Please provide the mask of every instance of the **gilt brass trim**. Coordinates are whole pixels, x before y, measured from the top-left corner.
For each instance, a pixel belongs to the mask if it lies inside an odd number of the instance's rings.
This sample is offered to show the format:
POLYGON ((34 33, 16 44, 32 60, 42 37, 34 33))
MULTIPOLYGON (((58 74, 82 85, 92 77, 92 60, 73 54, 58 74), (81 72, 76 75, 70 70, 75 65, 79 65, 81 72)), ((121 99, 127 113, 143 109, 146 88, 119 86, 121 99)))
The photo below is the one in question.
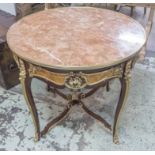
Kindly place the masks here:
POLYGON ((132 59, 138 55, 143 47, 141 47, 141 48, 137 50, 138 51, 133 54, 123 59, 116 61, 113 63, 105 65, 101 65, 87 66, 81 66, 83 67, 77 66, 57 66, 47 65, 40 63, 38 63, 29 59, 26 59, 26 58, 19 55, 15 52, 14 52, 12 48, 12 51, 13 53, 20 58, 25 61, 31 64, 42 67, 48 69, 52 69, 60 71, 93 71, 99 69, 107 68, 112 67, 114 67, 127 61, 131 59, 132 59))
POLYGON ((16 62, 20 71, 19 74, 19 80, 22 82, 26 77, 26 71, 25 66, 23 60, 19 58, 15 55, 13 55, 16 62))
POLYGON ((131 79, 131 75, 132 63, 134 61, 131 60, 127 62, 125 68, 124 78, 127 80, 129 80, 130 83, 131 79))
POLYGON ((87 86, 87 80, 86 76, 82 73, 83 72, 77 73, 72 72, 68 74, 65 78, 65 83, 64 84, 67 88, 75 90, 80 89, 81 89, 87 86))

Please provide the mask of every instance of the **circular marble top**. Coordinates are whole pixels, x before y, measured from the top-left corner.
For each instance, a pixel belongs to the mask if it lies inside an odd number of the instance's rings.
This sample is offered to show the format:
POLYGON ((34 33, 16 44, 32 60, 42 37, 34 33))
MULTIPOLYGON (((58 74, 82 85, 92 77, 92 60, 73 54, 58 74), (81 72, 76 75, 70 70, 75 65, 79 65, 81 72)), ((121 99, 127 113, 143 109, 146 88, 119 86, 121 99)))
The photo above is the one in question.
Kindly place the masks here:
POLYGON ((28 16, 23 18, 13 25, 12 25, 7 34, 7 39, 9 46, 15 54, 24 59, 30 62, 44 66, 52 68, 64 68, 68 67, 75 68, 87 67, 98 68, 105 67, 122 62, 126 60, 138 52, 141 48, 145 42, 145 32, 142 26, 137 22, 133 19, 123 14, 112 11, 105 9, 101 9, 89 7, 67 7, 65 8, 60 8, 45 10, 28 16))

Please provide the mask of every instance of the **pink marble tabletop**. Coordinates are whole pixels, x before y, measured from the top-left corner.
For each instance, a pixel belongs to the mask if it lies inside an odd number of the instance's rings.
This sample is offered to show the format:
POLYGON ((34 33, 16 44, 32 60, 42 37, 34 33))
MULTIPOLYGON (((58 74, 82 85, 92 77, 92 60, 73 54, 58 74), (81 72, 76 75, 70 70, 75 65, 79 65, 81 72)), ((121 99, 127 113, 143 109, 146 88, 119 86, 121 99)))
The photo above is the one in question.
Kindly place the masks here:
POLYGON ((61 8, 45 10, 28 16, 20 20, 12 26, 9 30, 7 34, 7 39, 9 46, 15 54, 16 54, 20 57, 36 64, 39 64, 43 66, 54 67, 71 67, 75 68, 82 67, 91 67, 108 66, 112 64, 116 64, 121 61, 127 59, 135 54, 140 50, 143 45, 145 41, 145 32, 142 26, 137 22, 133 19, 123 14, 108 10, 89 7, 68 7, 66 8, 61 8))

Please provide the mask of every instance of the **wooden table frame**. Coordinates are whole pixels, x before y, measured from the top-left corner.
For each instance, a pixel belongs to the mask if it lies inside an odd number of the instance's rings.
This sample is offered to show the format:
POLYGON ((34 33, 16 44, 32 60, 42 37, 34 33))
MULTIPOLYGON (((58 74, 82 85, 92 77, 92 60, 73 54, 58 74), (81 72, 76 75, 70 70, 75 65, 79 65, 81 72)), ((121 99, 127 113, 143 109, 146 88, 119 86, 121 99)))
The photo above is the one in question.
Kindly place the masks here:
POLYGON ((130 73, 133 66, 137 57, 137 54, 122 62, 116 64, 109 67, 102 67, 94 69, 88 68, 90 69, 68 69, 62 70, 64 69, 54 69, 45 67, 32 63, 21 58, 14 54, 14 57, 18 66, 20 70, 19 78, 22 86, 23 92, 33 119, 34 124, 35 128, 35 140, 38 141, 43 136, 55 125, 61 121, 66 117, 70 110, 75 104, 79 104, 84 111, 103 124, 105 128, 109 130, 113 135, 113 142, 118 144, 119 140, 118 135, 118 130, 120 115, 123 109, 125 102, 127 98, 130 80, 130 73), (42 131, 40 129, 40 123, 36 106, 32 95, 31 88, 31 82, 33 78, 36 78, 46 82, 55 88, 56 93, 68 101, 66 108, 60 115, 48 123, 42 131), (117 78, 120 80, 121 88, 119 100, 116 108, 113 125, 111 125, 100 116, 91 111, 83 102, 82 99, 88 97, 97 91, 101 87, 106 86, 107 82, 115 78, 117 78), (64 94, 59 90, 64 88, 68 88, 70 90, 70 94, 64 94), (84 89, 90 89, 90 91, 86 93, 81 92, 84 89))

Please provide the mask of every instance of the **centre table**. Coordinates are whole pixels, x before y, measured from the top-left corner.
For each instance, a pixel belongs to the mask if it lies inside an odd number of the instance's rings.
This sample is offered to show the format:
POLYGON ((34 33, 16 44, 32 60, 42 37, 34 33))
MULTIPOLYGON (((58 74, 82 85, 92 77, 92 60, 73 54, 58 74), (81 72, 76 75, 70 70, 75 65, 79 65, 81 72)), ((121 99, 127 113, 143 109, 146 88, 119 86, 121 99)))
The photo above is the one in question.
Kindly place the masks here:
POLYGON ((122 110, 128 94, 131 71, 140 51, 144 44, 146 39, 145 32, 142 26, 133 19, 123 14, 108 10, 90 7, 65 7, 63 8, 49 9, 24 17, 13 25, 12 25, 7 34, 7 41, 9 46, 13 52, 14 57, 20 70, 19 78, 21 82, 24 95, 33 119, 35 130, 35 138, 37 141, 51 129, 56 124, 64 119, 75 104, 79 104, 84 111, 102 123, 112 134, 114 143, 119 143, 118 131, 120 116, 122 110), (60 115, 49 122, 41 132, 40 123, 37 110, 31 90, 31 82, 34 77, 44 81, 53 88, 57 94, 67 100, 66 108, 60 115), (89 109, 89 107, 84 104, 83 99, 93 94, 101 87, 108 86, 110 81, 116 78, 118 78, 120 82, 121 88, 119 100, 116 107, 113 124, 108 123, 105 119, 89 109), (65 89, 68 91, 61 91, 65 89))

